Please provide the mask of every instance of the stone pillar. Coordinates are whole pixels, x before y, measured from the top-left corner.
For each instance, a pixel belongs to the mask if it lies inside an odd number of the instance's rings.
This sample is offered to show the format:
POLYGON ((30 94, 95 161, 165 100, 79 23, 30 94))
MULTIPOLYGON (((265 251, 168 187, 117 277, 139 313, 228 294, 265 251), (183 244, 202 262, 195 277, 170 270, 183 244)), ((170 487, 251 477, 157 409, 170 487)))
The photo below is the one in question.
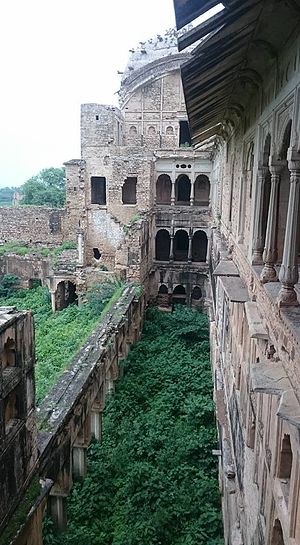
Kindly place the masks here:
POLYGON ((93 408, 91 412, 91 433, 96 440, 100 442, 101 442, 102 438, 102 411, 93 408))
POLYGON ((171 195, 171 205, 174 206, 175 204, 175 181, 173 180, 172 179, 171 195))
POLYGON ((78 263, 79 265, 83 265, 84 258, 83 245, 83 233, 79 233, 78 236, 78 240, 77 244, 78 248, 78 263))
POLYGON ((67 521, 66 496, 58 495, 50 495, 48 501, 48 510, 50 515, 54 522, 55 527, 58 532, 63 532, 67 530, 67 521))
POLYGON ((263 234, 262 229, 263 214, 264 196, 264 191, 266 175, 268 171, 268 167, 259 167, 257 174, 256 201, 255 204, 254 230, 253 235, 253 245, 252 264, 262 264, 263 262, 262 257, 264 246, 263 234))
POLYGON ((188 252, 188 262, 191 263, 192 261, 192 241, 193 235, 190 231, 189 235, 189 239, 188 252))
POLYGON ((52 312, 54 313, 56 310, 56 304, 55 291, 50 291, 51 298, 51 302, 52 312))
POLYGON ((75 445, 72 450, 73 470, 73 475, 78 478, 82 478, 86 475, 87 467, 87 447, 85 446, 79 446, 75 445))
POLYGON ((195 182, 193 179, 191 182, 190 202, 190 206, 193 206, 194 204, 194 200, 195 186, 195 182))
POLYGON ((172 261, 174 260, 174 234, 171 234, 170 237, 170 251, 169 260, 172 261))
POLYGON ((261 283, 273 282, 278 280, 275 266, 277 259, 277 234, 278 212, 278 202, 280 178, 280 173, 283 165, 270 165, 271 177, 271 187, 269 207, 267 225, 265 242, 265 246, 263 254, 264 267, 261 276, 261 283))
POLYGON ((279 306, 297 306, 299 305, 294 287, 297 282, 299 277, 298 268, 298 246, 299 242, 298 231, 298 223, 299 201, 300 193, 299 189, 300 183, 300 160, 296 161, 291 160, 288 164, 290 172, 290 186, 286 226, 282 264, 280 270, 279 279, 282 284, 278 297, 278 302, 279 306))

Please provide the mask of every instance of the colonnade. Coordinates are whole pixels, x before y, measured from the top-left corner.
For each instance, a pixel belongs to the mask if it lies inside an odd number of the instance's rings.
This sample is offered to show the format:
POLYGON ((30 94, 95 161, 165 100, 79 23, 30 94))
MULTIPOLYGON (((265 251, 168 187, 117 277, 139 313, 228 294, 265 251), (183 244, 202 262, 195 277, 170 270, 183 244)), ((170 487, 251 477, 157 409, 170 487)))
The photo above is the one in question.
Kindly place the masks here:
POLYGON ((205 175, 199 175, 195 180, 194 176, 190 176, 180 173, 176 179, 174 177, 172 180, 168 174, 161 174, 158 178, 156 184, 156 191, 155 200, 156 204, 174 205, 205 206, 209 206, 210 183, 209 178, 205 175))
POLYGON ((207 253, 208 239, 205 231, 199 230, 194 232, 191 230, 187 231, 183 229, 179 229, 175 231, 172 228, 171 232, 165 229, 161 229, 156 233, 155 246, 155 259, 162 261, 188 261, 189 263, 194 262, 205 262, 207 257, 207 253))
POLYGON ((289 147, 286 160, 270 160, 269 165, 261 166, 258 170, 257 181, 256 204, 254 222, 252 264, 263 264, 261 279, 262 283, 281 281, 281 287, 278 297, 279 306, 299 306, 295 286, 299 280, 298 265, 299 241, 299 206, 300 166, 300 154, 289 147), (280 192, 283 172, 287 166, 289 173, 289 182, 288 199, 282 256, 279 273, 276 268, 278 257, 278 225, 280 209, 280 192), (268 173, 270 173, 270 192, 265 233, 264 232, 264 207, 265 203, 264 190, 268 173))

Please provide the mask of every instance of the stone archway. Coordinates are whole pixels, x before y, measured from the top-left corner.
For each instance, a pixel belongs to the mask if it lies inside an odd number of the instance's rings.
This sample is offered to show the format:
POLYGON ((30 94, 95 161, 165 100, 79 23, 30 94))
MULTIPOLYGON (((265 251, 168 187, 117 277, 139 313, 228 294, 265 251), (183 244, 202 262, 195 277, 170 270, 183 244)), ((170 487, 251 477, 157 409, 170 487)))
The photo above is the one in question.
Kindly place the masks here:
POLYGON ((177 261, 186 261, 188 260, 188 256, 189 238, 187 233, 185 230, 179 229, 181 230, 176 231, 174 238, 174 260, 177 261))
POLYGON ((206 262, 208 241, 207 236, 205 232, 201 230, 199 230, 194 233, 192 240, 192 261, 195 262, 206 262))
POLYGON ((169 232, 165 229, 162 229, 157 232, 155 240, 155 259, 159 261, 169 261, 170 253, 170 236, 169 232))

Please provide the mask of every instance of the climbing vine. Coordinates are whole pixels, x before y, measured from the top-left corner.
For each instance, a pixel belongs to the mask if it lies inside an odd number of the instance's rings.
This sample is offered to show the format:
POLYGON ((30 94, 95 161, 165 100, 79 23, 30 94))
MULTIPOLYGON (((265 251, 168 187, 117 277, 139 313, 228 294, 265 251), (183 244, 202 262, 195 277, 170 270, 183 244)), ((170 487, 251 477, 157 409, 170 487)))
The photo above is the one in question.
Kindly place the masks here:
POLYGON ((207 319, 204 314, 185 308, 178 308, 172 313, 162 313, 155 309, 148 310, 142 338, 132 349, 125 363, 125 375, 118 380, 114 396, 109 399, 104 415, 102 444, 94 442, 89 449, 87 477, 74 485, 68 503, 68 531, 61 536, 55 536, 51 520, 46 518, 44 545, 167 545, 220 545, 222 541, 221 510, 217 476, 217 463, 211 452, 217 441, 213 407, 207 319))

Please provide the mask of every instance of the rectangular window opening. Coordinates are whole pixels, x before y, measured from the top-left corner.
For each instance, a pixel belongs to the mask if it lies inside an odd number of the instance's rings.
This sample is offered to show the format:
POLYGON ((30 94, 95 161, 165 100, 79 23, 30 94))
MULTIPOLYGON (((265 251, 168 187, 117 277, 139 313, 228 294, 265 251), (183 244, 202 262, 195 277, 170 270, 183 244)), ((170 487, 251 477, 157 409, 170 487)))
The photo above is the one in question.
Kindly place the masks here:
POLYGON ((189 125, 187 120, 179 122, 180 126, 179 137, 179 146, 182 147, 191 147, 192 144, 191 139, 189 125))
POLYGON ((104 177, 92 176, 91 179, 91 204, 95 204, 106 205, 106 178, 104 177))

